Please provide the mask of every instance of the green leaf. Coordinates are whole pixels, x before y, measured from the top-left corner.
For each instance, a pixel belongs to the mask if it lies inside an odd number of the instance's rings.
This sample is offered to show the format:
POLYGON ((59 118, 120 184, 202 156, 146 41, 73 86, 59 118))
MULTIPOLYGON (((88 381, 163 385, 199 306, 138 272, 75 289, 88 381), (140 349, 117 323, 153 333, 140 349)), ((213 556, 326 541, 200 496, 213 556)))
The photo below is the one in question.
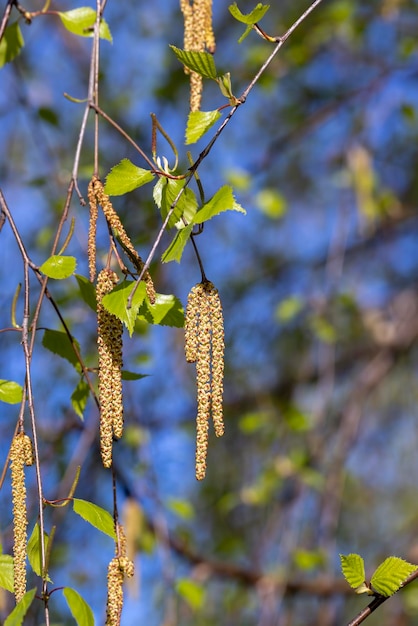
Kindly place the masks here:
MULTIPOLYGON (((165 220, 172 206, 185 184, 185 179, 172 179, 162 178, 155 187, 159 189, 154 189, 154 199, 161 210, 163 220, 165 220)), ((178 200, 173 212, 170 217, 167 226, 169 228, 176 226, 181 227, 178 223, 183 216, 186 222, 190 222, 195 214, 197 209, 197 200, 195 194, 190 188, 186 188, 178 200)))
POLYGON ((235 98, 232 92, 232 87, 231 83, 230 72, 227 73, 218 77, 217 80, 220 90, 223 96, 229 99, 231 104, 238 102, 235 98))
POLYGON ((12 381, 4 380, 0 379, 0 401, 10 404, 19 404, 22 400, 23 394, 23 390, 22 386, 17 383, 12 381))
POLYGON ((85 277, 81 275, 76 274, 75 277, 77 281, 81 296, 84 301, 93 311, 97 312, 97 304, 95 288, 93 284, 85 277))
POLYGON ((383 596, 388 597, 392 595, 401 588, 406 579, 414 572, 418 569, 418 566, 397 557, 392 556, 385 559, 379 566, 374 573, 371 579, 371 586, 374 591, 383 596))
POLYGON ((176 583, 176 590, 179 595, 184 599, 191 609, 196 610, 202 607, 205 599, 205 590, 203 586, 195 581, 187 578, 180 578, 176 583))
POLYGON ((195 52, 183 50, 171 45, 169 46, 174 52, 179 61, 191 70, 201 75, 201 76, 215 80, 217 77, 217 71, 212 54, 205 52, 195 52))
POLYGON ((359 589, 365 582, 365 571, 363 558, 359 554, 340 555, 341 565, 342 572, 349 585, 354 589, 359 589))
POLYGON ((279 219, 283 217, 286 212, 286 201, 280 193, 274 189, 268 188, 269 189, 264 189, 257 193, 255 200, 257 208, 268 217, 272 219, 279 219))
POLYGON ((193 224, 199 224, 204 222, 224 211, 233 210, 246 214, 246 211, 236 202, 231 186, 225 185, 219 189, 213 197, 198 211, 193 219, 193 224))
POLYGON ((76 268, 76 258, 71 256, 67 256, 53 255, 42 264, 39 269, 44 274, 50 278, 57 279, 63 279, 67 278, 73 274, 76 268))
POLYGON ((149 376, 146 374, 142 374, 129 371, 126 370, 122 370, 122 380, 132 380, 130 381, 139 380, 149 376))
POLYGON ((301 311, 303 307, 303 301, 299 297, 295 296, 291 296, 286 298, 280 302, 276 309, 276 315, 279 321, 284 322, 288 322, 295 318, 301 311))
POLYGON ((0 587, 12 593, 14 592, 14 586, 13 563, 13 556, 6 554, 0 554, 0 587))
POLYGON ((254 9, 248 14, 243 14, 238 7, 236 2, 228 7, 230 13, 236 20, 240 22, 248 25, 252 25, 260 21, 265 14, 269 9, 271 5, 263 5, 262 3, 258 3, 254 9))
POLYGON ((186 521, 191 520, 195 517, 195 511, 193 506, 188 500, 180 499, 170 498, 167 503, 167 507, 174 513, 179 517, 186 521))
POLYGON ((119 285, 117 285, 113 291, 102 298, 102 303, 105 308, 123 322, 129 331, 130 336, 132 337, 139 308, 145 298, 146 292, 145 283, 142 281, 138 286, 133 297, 131 309, 127 307, 128 300, 135 284, 133 281, 124 281, 119 285))
POLYGON ((24 618, 28 610, 31 605, 36 593, 36 588, 34 588, 25 593, 25 594, 9 615, 4 622, 4 626, 21 626, 24 618))
MULTIPOLYGON (((40 534, 40 527, 38 523, 36 523, 33 530, 28 542, 27 547, 27 553, 28 559, 33 571, 39 576, 42 577, 42 566, 40 534)), ((47 552, 48 548, 49 538, 48 534, 44 531, 44 539, 45 551, 47 552)), ((48 575, 46 579, 50 582, 52 582, 48 575)))
POLYGON ((221 117, 221 113, 217 110, 211 111, 194 111, 190 112, 187 123, 186 134, 186 145, 194 143, 198 141, 216 122, 221 117))
POLYGON ((73 589, 68 587, 63 587, 63 594, 73 617, 79 626, 94 626, 94 616, 90 607, 78 592, 73 589))
POLYGON ((89 386, 85 380, 82 377, 74 390, 71 396, 71 403, 74 410, 81 420, 85 419, 84 418, 84 412, 90 392, 89 386))
POLYGON ((24 45, 24 41, 18 21, 6 27, 2 40, 0 42, 0 67, 3 67, 7 63, 12 61, 20 52, 24 45))
POLYGON ((106 178, 105 193, 111 196, 116 196, 125 194, 153 180, 154 176, 152 172, 136 166, 129 159, 125 158, 112 168, 106 178))
MULTIPOLYGON (((60 18, 64 27, 70 32, 77 35, 87 37, 92 37, 94 34, 93 29, 96 19, 96 11, 90 7, 81 7, 65 12, 57 12, 60 18)), ((99 34, 101 38, 112 42, 112 37, 108 25, 104 19, 102 18, 100 22, 99 34)))
POLYGON ((116 538, 113 519, 109 512, 95 504, 84 500, 73 498, 73 510, 86 521, 100 531, 114 539, 116 538))
POLYGON ((166 263, 174 260, 175 261, 180 262, 184 249, 190 237, 194 225, 190 224, 183 229, 178 231, 172 241, 168 247, 164 252, 161 258, 162 262, 166 263))
POLYGON ((140 311, 140 315, 144 316, 146 320, 153 324, 180 328, 184 326, 184 310, 182 304, 174 295, 156 294, 155 304, 152 304, 146 301, 140 311))
MULTIPOLYGON (((73 349, 72 345, 67 333, 55 330, 45 329, 42 341, 42 345, 51 352, 67 360, 77 371, 81 373, 82 369, 73 349)), ((79 350, 80 350, 80 345, 74 338, 73 340, 79 350)))

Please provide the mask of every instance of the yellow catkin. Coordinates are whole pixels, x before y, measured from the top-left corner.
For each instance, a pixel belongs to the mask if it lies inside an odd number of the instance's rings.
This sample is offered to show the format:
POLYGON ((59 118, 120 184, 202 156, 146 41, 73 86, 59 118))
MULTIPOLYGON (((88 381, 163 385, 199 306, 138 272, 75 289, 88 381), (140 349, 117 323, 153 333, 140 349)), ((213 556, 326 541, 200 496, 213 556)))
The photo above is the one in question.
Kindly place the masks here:
POLYGON ((18 433, 13 439, 10 451, 11 467, 12 498, 13 504, 13 533, 14 539, 13 546, 14 568, 14 590, 16 602, 19 602, 26 592, 26 552, 27 530, 26 489, 24 471, 24 466, 33 464, 33 459, 32 444, 30 438, 23 433, 18 433))
POLYGON ((123 607, 123 584, 125 577, 130 578, 134 576, 134 563, 126 555, 126 540, 122 525, 117 523, 117 532, 118 540, 116 548, 117 555, 109 562, 107 581, 108 585, 106 620, 106 626, 119 626, 123 607))
POLYGON ((209 301, 209 305, 211 318, 211 333, 212 347, 211 364, 212 368, 211 389, 211 409, 215 433, 218 437, 224 435, 223 406, 223 388, 224 366, 224 327, 222 306, 219 295, 218 290, 212 285, 207 295, 209 301))
POLYGON ((103 307, 102 302, 103 297, 112 290, 118 280, 116 273, 109 269, 102 269, 98 276, 96 293, 97 301, 98 336, 97 342, 98 346, 99 366, 98 372, 99 378, 100 422, 100 445, 102 460, 105 467, 110 467, 112 460, 112 445, 113 437, 120 438, 122 434, 123 424, 122 377, 122 323, 117 317, 111 314, 103 307))
POLYGON ((211 282, 205 281, 194 286, 189 293, 185 319, 185 354, 187 362, 196 362, 197 402, 196 433, 196 479, 201 480, 205 477, 208 442, 208 422, 212 415, 216 436, 222 436, 224 432, 223 409, 224 339, 224 330, 222 308, 218 291, 211 282))
MULTIPOLYGON (((194 0, 192 6, 189 0, 180 0, 180 6, 184 19, 184 49, 188 51, 202 52, 206 49, 213 54, 215 50, 215 40, 212 23, 212 0, 194 0)), ((190 75, 190 111, 196 111, 200 110, 203 85, 202 75, 185 68, 185 72, 190 75)))
MULTIPOLYGON (((123 246, 129 257, 136 267, 138 271, 142 271, 144 264, 142 259, 134 247, 122 223, 111 202, 109 197, 104 190, 103 183, 97 177, 93 177, 91 182, 95 197, 101 206, 108 223, 118 236, 123 246)), ((143 278, 146 284, 147 295, 151 303, 155 303, 156 294, 153 282, 150 273, 146 271, 143 278)))
POLYGON ((90 212, 89 221, 88 244, 88 260, 90 281, 94 282, 96 275, 96 235, 97 229, 98 209, 96 196, 94 188, 94 179, 90 181, 88 188, 88 196, 90 212))

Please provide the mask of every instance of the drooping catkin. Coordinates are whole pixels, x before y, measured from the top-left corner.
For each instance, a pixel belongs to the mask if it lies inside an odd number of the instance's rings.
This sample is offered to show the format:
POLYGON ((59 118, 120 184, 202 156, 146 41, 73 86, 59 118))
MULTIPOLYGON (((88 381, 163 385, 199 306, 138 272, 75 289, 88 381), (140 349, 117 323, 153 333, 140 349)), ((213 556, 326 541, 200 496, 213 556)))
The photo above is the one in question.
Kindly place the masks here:
POLYGON ((224 332, 222 308, 218 292, 211 282, 207 281, 195 285, 189 293, 186 310, 185 327, 185 353, 187 362, 196 362, 197 395, 196 440, 196 477, 199 481, 205 477, 208 440, 209 419, 212 416, 216 436, 222 436, 224 431, 222 397, 223 393, 224 351, 224 332))
POLYGON ((97 228, 98 210, 96 194, 94 188, 94 179, 89 182, 88 189, 89 211, 90 211, 89 220, 88 245, 88 254, 89 276, 91 282, 94 282, 96 275, 96 238, 97 228))
MULTIPOLYGON (((105 193, 103 183, 97 177, 93 177, 90 184, 92 189, 93 194, 97 201, 101 206, 108 223, 118 237, 124 249, 138 271, 141 272, 144 266, 144 262, 136 250, 110 200, 109 196, 105 193)), ((147 295, 151 303, 155 303, 156 294, 153 282, 150 273, 146 271, 143 278, 145 282, 147 295)))
POLYGON ((118 541, 116 548, 116 556, 109 562, 107 580, 108 590, 106 612, 106 626, 119 626, 123 607, 123 584, 125 577, 130 578, 134 576, 134 563, 126 555, 126 541, 122 525, 118 523, 117 528, 118 541))
POLYGON ((25 483, 24 466, 33 464, 33 453, 31 440, 27 435, 22 432, 16 435, 12 442, 10 451, 11 469, 12 498, 13 504, 13 533, 14 539, 13 544, 14 570, 14 590, 16 602, 19 602, 26 592, 26 552, 27 530, 26 487, 25 483))
MULTIPOLYGON (((188 51, 203 52, 206 48, 210 53, 214 53, 215 49, 215 39, 212 24, 212 0, 193 0, 193 4, 190 4, 190 0, 180 0, 180 7, 184 17, 184 49, 188 51)), ((200 111, 202 90, 203 86, 202 75, 185 68, 185 72, 190 75, 190 111, 200 111)))
POLYGON ((104 467, 110 467, 112 462, 112 445, 113 437, 118 438, 122 437, 123 424, 122 377, 122 322, 115 316, 107 311, 102 304, 103 297, 110 292, 118 281, 116 273, 109 269, 102 269, 98 276, 96 294, 97 302, 98 336, 97 340, 99 363, 98 373, 99 379, 100 423, 100 446, 102 459, 104 467))

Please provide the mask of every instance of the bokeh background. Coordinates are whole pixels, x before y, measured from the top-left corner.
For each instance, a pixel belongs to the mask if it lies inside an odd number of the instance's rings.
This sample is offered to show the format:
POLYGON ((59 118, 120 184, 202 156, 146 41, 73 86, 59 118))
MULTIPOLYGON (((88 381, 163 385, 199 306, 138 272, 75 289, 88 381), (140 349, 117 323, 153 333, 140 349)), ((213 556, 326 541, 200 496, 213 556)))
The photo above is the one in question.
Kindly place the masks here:
MULTIPOLYGON (((394 554, 418 564, 417 449, 418 222, 417 207, 418 4, 412 0, 325 0, 287 42, 199 168, 207 199, 223 184, 231 184, 247 215, 226 212, 207 223, 197 242, 207 275, 219 289, 224 307, 226 342, 225 401, 226 435, 221 439, 210 438, 207 480, 198 484, 194 477, 194 422, 196 410, 194 367, 184 362, 182 329, 138 325, 132 339, 125 337, 124 367, 148 377, 124 383, 126 435, 114 448, 120 516, 125 520, 138 574, 127 590, 123 626, 236 626, 339 625, 350 621, 368 600, 353 594, 340 573, 339 553, 359 552, 364 558, 368 575, 386 557, 394 554)), ((49 255, 71 174, 83 107, 63 97, 86 98, 91 41, 67 32, 53 14, 21 24, 26 46, 14 62, 0 69, 0 182, 31 259, 39 266, 49 255)), ((100 105, 151 156, 151 111, 178 146, 183 171, 188 167, 187 148, 196 159, 206 140, 185 148, 184 135, 188 112, 188 80, 168 45, 182 46, 183 20, 176 0, 109 2, 104 10, 114 43, 101 42, 100 105)), ((98 410, 90 399, 81 421, 69 402, 79 377, 67 362, 42 347, 43 328, 62 330, 53 308, 45 301, 33 359, 34 388, 46 498, 65 498, 77 465, 82 467, 76 495, 113 511, 111 475, 101 467, 97 438, 98 410)), ((114 548, 111 540, 86 524, 69 508, 45 509, 47 528, 57 525, 51 568, 52 587, 73 586, 93 607, 97 625, 105 622, 106 573, 114 548)), ((24 272, 16 243, 7 222, 0 233, 0 329, 0 371, 0 378, 24 382, 24 362, 19 333, 11 330, 11 301, 24 272)), ((214 1, 217 67, 231 72, 233 91, 239 97, 272 49, 253 32, 242 44, 236 43, 244 28, 231 17, 226 3, 214 1)), ((48 283, 89 367, 96 367, 95 315, 80 297, 75 278, 48 283)), ((114 205, 141 255, 146 256, 162 223, 148 186, 115 200, 114 205)), ((185 306, 188 290, 201 278, 192 248, 187 248, 180 264, 161 265, 159 257, 171 239, 166 235, 151 269, 158 292, 177 295, 185 306)), ((418 620, 418 592, 414 583, 386 603, 367 620, 369 624, 409 626, 418 620)), ((100 124, 100 171, 103 178, 124 156, 145 167, 138 153, 103 120, 100 124)), ((87 275, 88 210, 74 197, 70 208, 76 227, 67 252, 78 258, 77 273, 87 275)), ((309 5, 301 0, 273 2, 261 25, 271 35, 282 34, 309 5)), ((12 551, 9 473, 0 493, 0 526, 4 553, 12 551)), ((16 406, 0 404, 0 459, 5 460, 18 414, 16 406)), ((91 119, 81 157, 79 185, 84 195, 93 169, 93 124, 91 119)), ((50 607, 54 625, 74 624, 59 590, 51 596, 50 607)), ((209 111, 225 103, 215 84, 205 84, 202 108, 209 111)), ((28 470, 30 530, 37 519, 35 472, 28 470)), ((99 232, 99 257, 106 263, 107 233, 103 222, 99 232)), ((37 603, 25 624, 43 624, 42 605, 37 603)), ((12 595, 2 592, 2 618, 11 610, 12 595)), ((156 152, 172 160, 169 146, 160 136, 156 152)), ((70 10, 78 4, 53 0, 51 10, 70 10)), ((246 0, 238 3, 245 14, 256 4, 246 0)), ((32 0, 24 8, 38 11, 43 3, 32 0)), ((33 303, 39 286, 33 278, 33 303)))

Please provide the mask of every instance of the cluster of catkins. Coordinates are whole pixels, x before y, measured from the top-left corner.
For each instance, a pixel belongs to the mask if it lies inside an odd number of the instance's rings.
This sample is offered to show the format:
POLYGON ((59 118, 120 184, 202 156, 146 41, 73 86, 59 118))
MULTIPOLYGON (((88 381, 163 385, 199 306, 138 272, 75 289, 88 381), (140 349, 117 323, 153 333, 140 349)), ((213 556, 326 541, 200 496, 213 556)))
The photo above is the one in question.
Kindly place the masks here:
POLYGON ((186 311, 185 328, 185 354, 187 362, 196 362, 197 394, 198 408, 196 422, 197 435, 196 448, 196 479, 201 480, 205 477, 208 440, 209 419, 212 417, 216 436, 222 436, 224 432, 222 395, 223 396, 224 355, 224 329, 222 307, 218 291, 211 282, 206 281, 196 284, 189 293, 186 311))

